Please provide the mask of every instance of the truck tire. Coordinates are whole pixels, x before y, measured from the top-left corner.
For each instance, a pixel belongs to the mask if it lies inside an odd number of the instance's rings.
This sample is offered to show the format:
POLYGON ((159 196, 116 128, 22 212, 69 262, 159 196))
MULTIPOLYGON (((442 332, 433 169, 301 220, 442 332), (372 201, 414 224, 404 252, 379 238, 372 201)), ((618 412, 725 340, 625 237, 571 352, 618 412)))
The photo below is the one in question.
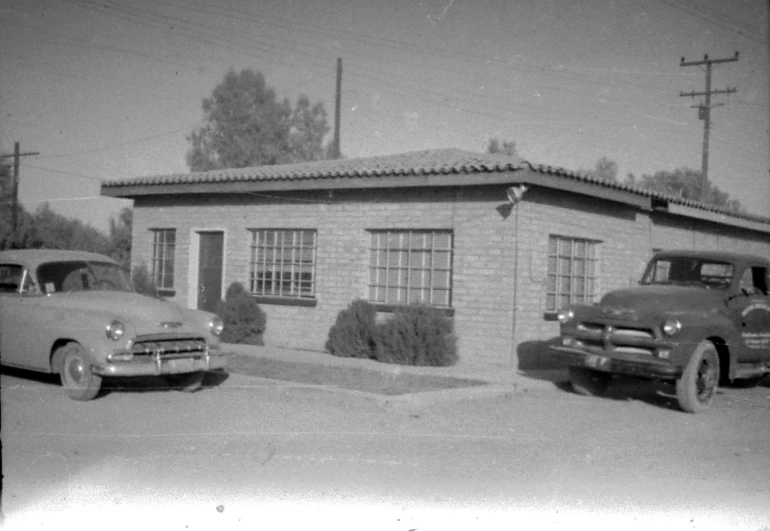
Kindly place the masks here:
POLYGON ((676 382, 677 399, 680 407, 683 411, 690 413, 698 413, 708 410, 713 402, 717 391, 720 374, 719 358, 714 344, 709 341, 702 341, 695 349, 682 375, 676 382))
POLYGON ((612 378, 612 374, 594 370, 583 367, 569 367, 569 374, 573 390, 578 394, 585 396, 600 396, 604 394, 610 385, 612 378))

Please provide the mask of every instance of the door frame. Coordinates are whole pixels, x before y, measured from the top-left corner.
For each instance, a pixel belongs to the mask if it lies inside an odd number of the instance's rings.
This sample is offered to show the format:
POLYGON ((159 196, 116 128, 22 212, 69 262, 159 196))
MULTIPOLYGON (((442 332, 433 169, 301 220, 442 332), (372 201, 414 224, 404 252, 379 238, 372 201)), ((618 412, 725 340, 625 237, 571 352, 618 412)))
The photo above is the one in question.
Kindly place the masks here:
POLYGON ((227 273, 226 265, 227 247, 227 230, 223 228, 194 228, 190 229, 190 242, 188 258, 188 274, 187 309, 197 309, 199 274, 200 233, 222 233, 223 237, 222 264, 222 282, 220 287, 223 298, 226 292, 225 290, 227 273))

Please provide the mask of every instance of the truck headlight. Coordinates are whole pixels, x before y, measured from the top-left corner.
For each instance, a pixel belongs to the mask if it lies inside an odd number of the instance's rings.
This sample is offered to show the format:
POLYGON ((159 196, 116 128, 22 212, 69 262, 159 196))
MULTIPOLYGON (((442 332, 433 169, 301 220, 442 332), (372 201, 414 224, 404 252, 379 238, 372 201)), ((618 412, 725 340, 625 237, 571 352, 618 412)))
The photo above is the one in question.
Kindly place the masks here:
POLYGON ((224 323, 218 316, 214 316, 210 322, 209 327, 210 331, 213 335, 218 337, 223 331, 224 327, 224 323))
POLYGON ((563 309, 558 312, 557 317, 558 321, 562 324, 566 324, 574 318, 574 311, 570 309, 563 309))
POLYGON ((675 318, 669 318, 664 321, 662 328, 664 334, 668 336, 673 336, 682 330, 682 326, 681 322, 675 318))
POLYGON ((114 341, 118 341, 124 336, 125 332, 125 326, 121 320, 115 319, 108 324, 105 331, 108 338, 114 341))

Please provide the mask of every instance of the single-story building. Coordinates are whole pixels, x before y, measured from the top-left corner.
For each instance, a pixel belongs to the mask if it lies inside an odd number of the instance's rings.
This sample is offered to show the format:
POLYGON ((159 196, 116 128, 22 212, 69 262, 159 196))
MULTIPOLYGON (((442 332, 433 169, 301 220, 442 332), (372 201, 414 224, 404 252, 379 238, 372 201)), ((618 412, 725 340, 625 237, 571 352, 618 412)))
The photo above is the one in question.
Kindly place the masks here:
POLYGON ((652 251, 665 248, 710 249, 770 255, 770 219, 733 213, 700 203, 601 180, 562 169, 536 165, 510 157, 444 149, 385 156, 146 177, 102 182, 101 195, 134 200, 132 265, 147 265, 163 295, 185 307, 212 309, 231 283, 240 282, 257 299, 268 318, 266 345, 322 350, 338 312, 355 299, 367 299, 383 313, 412 301, 440 307, 453 316, 461 362, 518 366, 521 346, 558 335, 557 310, 568 303, 594 301, 607 291, 636 283, 652 251))

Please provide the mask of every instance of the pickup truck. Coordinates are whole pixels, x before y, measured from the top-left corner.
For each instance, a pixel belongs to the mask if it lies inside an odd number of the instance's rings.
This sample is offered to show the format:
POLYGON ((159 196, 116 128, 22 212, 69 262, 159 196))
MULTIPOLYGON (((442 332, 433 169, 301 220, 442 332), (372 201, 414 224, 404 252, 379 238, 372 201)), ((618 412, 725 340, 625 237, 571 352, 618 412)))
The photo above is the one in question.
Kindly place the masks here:
POLYGON ((626 375, 675 383, 677 401, 682 410, 692 413, 705 411, 713 404, 718 386, 731 383, 746 386, 756 385, 770 370, 770 260, 761 257, 734 253, 686 250, 658 252, 649 260, 639 286, 609 292, 596 304, 570 306, 559 310, 560 340, 551 351, 568 366, 573 390, 582 395, 601 395, 606 391, 614 375, 626 375))

